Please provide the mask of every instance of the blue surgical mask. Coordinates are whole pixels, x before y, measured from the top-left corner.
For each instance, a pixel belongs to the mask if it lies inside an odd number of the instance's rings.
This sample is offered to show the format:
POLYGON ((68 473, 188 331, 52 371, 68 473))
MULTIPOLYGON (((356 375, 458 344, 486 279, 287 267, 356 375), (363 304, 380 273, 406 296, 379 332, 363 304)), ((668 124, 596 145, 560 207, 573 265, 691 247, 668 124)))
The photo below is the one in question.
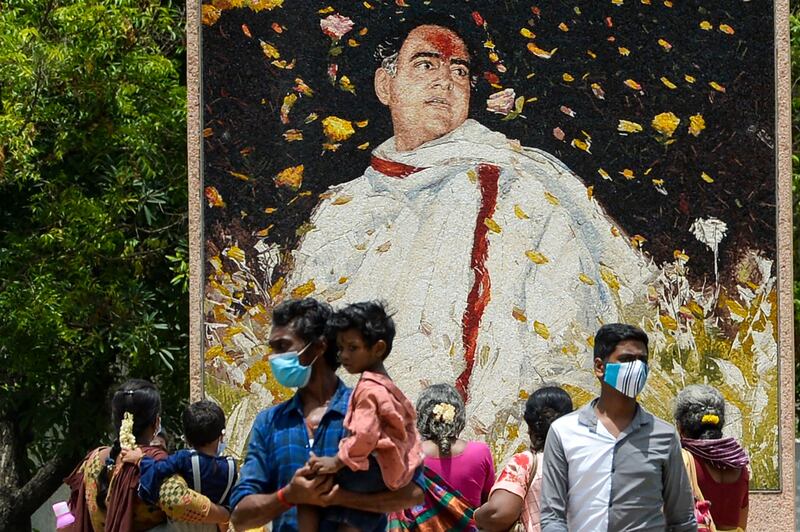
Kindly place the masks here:
POLYGON ((311 345, 310 343, 298 352, 294 351, 270 355, 269 362, 273 375, 281 385, 292 388, 301 388, 307 385, 310 379, 312 367, 319 355, 307 366, 302 365, 299 360, 299 356, 311 345))
POLYGON ((606 363, 603 381, 630 398, 636 398, 643 389, 645 385, 648 374, 648 365, 640 360, 636 360, 631 362, 617 363, 606 363))

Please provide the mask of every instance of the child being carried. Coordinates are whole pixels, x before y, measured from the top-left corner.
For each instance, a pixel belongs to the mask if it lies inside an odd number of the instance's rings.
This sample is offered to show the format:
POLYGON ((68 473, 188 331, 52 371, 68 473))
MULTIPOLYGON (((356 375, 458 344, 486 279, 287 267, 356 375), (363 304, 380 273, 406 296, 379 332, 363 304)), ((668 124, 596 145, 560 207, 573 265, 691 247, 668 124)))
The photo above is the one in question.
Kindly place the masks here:
MULTIPOLYGON (((350 305, 335 313, 327 324, 335 332, 341 365, 351 374, 362 374, 352 393, 344 423, 348 435, 340 441, 338 455, 330 457, 312 456, 308 463, 314 473, 321 475, 336 475, 336 482, 341 488, 355 492, 368 493, 400 489, 408 484, 423 460, 421 442, 416 426, 416 413, 413 405, 393 382, 384 366, 384 361, 391 351, 395 330, 394 322, 380 302, 363 302, 350 305)), ((339 532, 356 530, 367 531, 386 530, 386 517, 381 514, 334 507, 321 510, 320 515, 314 507, 302 506, 298 509, 298 528, 304 532, 318 530, 320 520, 339 523, 339 532)))
MULTIPOLYGON (((184 439, 193 448, 186 450, 180 450, 163 460, 155 460, 142 454, 139 448, 122 452, 123 462, 138 464, 140 469, 139 498, 150 504, 157 504, 162 481, 175 474, 180 474, 191 488, 209 498, 212 502, 228 508, 229 495, 237 477, 236 464, 232 457, 219 456, 224 449, 225 415, 221 408, 213 401, 203 400, 190 404, 183 413, 184 439)), ((188 530, 206 530, 208 525, 181 523, 180 528, 188 530)), ((212 525, 212 530, 217 527, 212 525)))

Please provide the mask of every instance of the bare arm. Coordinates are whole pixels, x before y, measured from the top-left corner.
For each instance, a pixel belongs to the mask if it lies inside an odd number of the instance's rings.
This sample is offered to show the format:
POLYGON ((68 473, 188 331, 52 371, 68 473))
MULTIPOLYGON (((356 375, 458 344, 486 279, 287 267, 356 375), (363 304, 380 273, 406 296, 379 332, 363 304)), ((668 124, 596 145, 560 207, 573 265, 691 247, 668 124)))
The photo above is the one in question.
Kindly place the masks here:
POLYGON ((503 489, 498 489, 490 495, 488 502, 477 509, 474 514, 474 518, 477 525, 483 530, 490 532, 502 532, 508 530, 519 518, 523 508, 523 499, 517 495, 503 489))

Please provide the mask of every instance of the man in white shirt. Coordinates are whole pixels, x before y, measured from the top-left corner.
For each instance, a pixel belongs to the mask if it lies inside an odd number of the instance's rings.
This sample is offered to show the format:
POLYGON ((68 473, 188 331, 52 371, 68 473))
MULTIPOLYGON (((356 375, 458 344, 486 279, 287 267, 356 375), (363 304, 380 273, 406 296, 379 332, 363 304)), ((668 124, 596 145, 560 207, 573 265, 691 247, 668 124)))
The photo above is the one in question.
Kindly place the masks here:
POLYGON ((517 423, 519 393, 541 379, 554 379, 588 389, 593 381, 586 363, 589 337, 600 322, 622 320, 625 307, 643 298, 654 269, 615 226, 580 181, 564 164, 550 154, 524 146, 468 118, 474 54, 446 20, 409 26, 395 47, 382 47, 383 59, 375 74, 375 92, 391 113, 394 136, 374 150, 371 165, 360 178, 332 188, 312 213, 311 226, 292 255, 293 269, 287 284, 290 290, 302 286, 329 301, 384 298, 394 310, 398 331, 395 350, 386 367, 401 388, 413 398, 426 381, 453 382, 467 399, 467 411, 471 429, 503 438, 509 456, 525 436, 508 438, 506 426, 517 423))
POLYGON ((594 371, 601 383, 601 396, 577 411, 556 420, 551 426, 544 448, 541 525, 543 532, 660 531, 682 532, 697 531, 693 496, 681 454, 679 437, 674 427, 646 411, 635 399, 645 385, 648 369, 648 337, 641 329, 630 325, 616 323, 602 326, 594 338, 594 371))

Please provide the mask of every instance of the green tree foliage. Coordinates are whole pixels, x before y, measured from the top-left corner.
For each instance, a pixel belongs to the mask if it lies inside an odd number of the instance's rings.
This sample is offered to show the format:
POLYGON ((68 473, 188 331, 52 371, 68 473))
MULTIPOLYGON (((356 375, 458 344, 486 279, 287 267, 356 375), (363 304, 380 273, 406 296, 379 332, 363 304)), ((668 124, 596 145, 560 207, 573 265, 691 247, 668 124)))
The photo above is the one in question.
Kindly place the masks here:
POLYGON ((164 397, 165 425, 177 429, 176 413, 188 394, 188 309, 184 274, 187 224, 186 162, 186 103, 182 4, 155 0, 20 0, 0 6, 0 313, 0 531, 28 528, 27 519, 91 447, 109 441, 108 391, 127 376, 147 377, 158 384, 164 397))
MULTIPOLYGON (((798 81, 800 77, 800 5, 793 0, 790 18, 792 90, 792 171, 793 213, 793 226, 794 316, 795 346, 795 371, 796 423, 800 423, 800 391, 797 385, 800 381, 800 328, 800 91, 798 87, 798 81)), ((800 424, 796 428, 796 433, 800 437, 800 424)))

